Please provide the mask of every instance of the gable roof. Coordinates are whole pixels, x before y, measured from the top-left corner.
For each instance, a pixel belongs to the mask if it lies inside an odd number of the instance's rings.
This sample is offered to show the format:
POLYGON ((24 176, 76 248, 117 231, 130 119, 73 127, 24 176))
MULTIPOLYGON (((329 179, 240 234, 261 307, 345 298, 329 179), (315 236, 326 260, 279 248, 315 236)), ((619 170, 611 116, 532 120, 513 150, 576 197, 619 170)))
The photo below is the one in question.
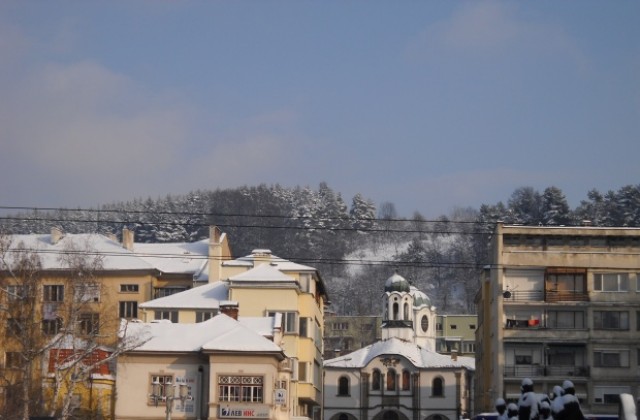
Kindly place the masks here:
POLYGON ((226 283, 218 280, 217 282, 209 283, 167 296, 148 301, 140 304, 139 307, 145 309, 175 309, 179 308, 190 309, 218 309, 221 301, 226 301, 228 298, 228 288, 226 283))
POLYGON ((475 370, 475 359, 470 357, 459 357, 454 361, 450 356, 444 355, 419 347, 418 345, 407 342, 394 337, 386 340, 382 340, 343 356, 327 360, 323 363, 325 368, 363 368, 376 358, 385 355, 397 355, 405 358, 418 368, 463 368, 475 370))
POLYGON ((191 274, 199 280, 203 280, 203 276, 208 278, 208 265, 209 239, 205 239, 195 242, 161 243, 133 243, 133 253, 141 259, 160 271, 164 273, 181 274, 191 274))
MULTIPOLYGON (((102 259, 102 265, 101 270, 143 270, 150 271, 154 270, 154 266, 125 248, 115 240, 101 234, 62 234, 59 240, 55 240, 51 234, 32 234, 28 235, 10 235, 11 241, 9 251, 25 250, 34 252, 39 256, 43 270, 57 270, 61 271, 69 269, 60 258, 66 253, 80 253, 92 258, 99 255, 102 259)), ((18 254, 14 252, 7 252, 7 259, 9 263, 14 262, 18 254)))
POLYGON ((249 270, 229 278, 229 282, 265 282, 288 283, 295 283, 296 281, 294 278, 287 275, 271 264, 263 263, 249 270))
POLYGON ((134 353, 149 352, 189 352, 212 351, 257 352, 271 352, 282 353, 282 348, 245 325, 224 314, 220 314, 204 322, 192 324, 185 324, 166 322, 142 323, 136 322, 128 323, 126 335, 148 337, 147 341, 130 352, 134 353))

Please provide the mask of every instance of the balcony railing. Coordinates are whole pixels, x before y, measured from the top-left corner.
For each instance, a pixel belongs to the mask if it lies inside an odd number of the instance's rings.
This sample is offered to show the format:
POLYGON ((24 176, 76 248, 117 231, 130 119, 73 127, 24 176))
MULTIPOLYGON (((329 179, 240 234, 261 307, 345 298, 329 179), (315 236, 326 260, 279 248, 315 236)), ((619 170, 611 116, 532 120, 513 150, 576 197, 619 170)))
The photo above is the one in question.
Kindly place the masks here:
POLYGON ((589 298, 588 293, 583 291, 563 291, 545 290, 545 302, 565 302, 569 301, 588 302, 589 298))
POLYGON ((540 302, 544 300, 544 295, 543 291, 539 290, 539 291, 534 290, 524 291, 512 290, 507 293, 505 292, 504 298, 504 302, 527 302, 540 301, 540 302))
POLYGON ((544 376, 579 377, 590 377, 590 368, 587 366, 572 366, 550 365, 545 366, 537 365, 505 365, 504 372, 504 377, 540 377, 544 376))

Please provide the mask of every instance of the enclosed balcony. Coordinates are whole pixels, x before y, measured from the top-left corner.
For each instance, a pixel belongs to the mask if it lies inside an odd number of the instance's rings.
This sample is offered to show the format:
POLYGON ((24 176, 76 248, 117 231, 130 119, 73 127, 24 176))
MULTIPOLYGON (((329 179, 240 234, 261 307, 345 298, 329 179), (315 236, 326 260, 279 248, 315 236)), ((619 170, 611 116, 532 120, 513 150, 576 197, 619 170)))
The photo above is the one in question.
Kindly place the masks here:
POLYGON ((587 365, 586 354, 586 349, 585 345, 543 344, 514 343, 505 345, 505 357, 504 376, 517 378, 530 377, 552 377, 565 378, 569 377, 588 378, 590 374, 590 369, 587 365))

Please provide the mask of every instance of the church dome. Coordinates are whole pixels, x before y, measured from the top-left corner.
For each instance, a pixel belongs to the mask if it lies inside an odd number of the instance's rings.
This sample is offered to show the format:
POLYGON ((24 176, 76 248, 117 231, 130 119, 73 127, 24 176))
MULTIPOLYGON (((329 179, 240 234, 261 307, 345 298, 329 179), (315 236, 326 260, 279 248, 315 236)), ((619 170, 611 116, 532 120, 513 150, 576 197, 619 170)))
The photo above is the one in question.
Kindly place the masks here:
POLYGON ((424 306, 429 307, 431 306, 431 301, 429 297, 423 292, 419 290, 415 287, 411 285, 410 292, 414 299, 414 307, 419 308, 424 306))
POLYGON ((385 292, 403 292, 407 293, 410 292, 410 285, 408 281, 403 277, 396 273, 390 277, 385 283, 385 292))

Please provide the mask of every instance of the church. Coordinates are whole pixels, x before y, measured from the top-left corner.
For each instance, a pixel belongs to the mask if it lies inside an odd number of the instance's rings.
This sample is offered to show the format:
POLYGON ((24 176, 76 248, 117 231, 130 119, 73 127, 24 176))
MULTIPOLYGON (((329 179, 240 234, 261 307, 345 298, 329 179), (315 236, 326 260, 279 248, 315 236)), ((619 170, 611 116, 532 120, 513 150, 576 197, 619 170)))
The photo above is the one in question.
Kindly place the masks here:
POLYGON ((473 358, 443 355, 435 352, 435 329, 436 309, 427 295, 413 286, 404 278, 396 273, 386 281, 382 298, 382 339, 368 346, 345 355, 324 361, 324 420, 456 420, 468 416, 472 409, 470 405, 475 363, 473 358))

